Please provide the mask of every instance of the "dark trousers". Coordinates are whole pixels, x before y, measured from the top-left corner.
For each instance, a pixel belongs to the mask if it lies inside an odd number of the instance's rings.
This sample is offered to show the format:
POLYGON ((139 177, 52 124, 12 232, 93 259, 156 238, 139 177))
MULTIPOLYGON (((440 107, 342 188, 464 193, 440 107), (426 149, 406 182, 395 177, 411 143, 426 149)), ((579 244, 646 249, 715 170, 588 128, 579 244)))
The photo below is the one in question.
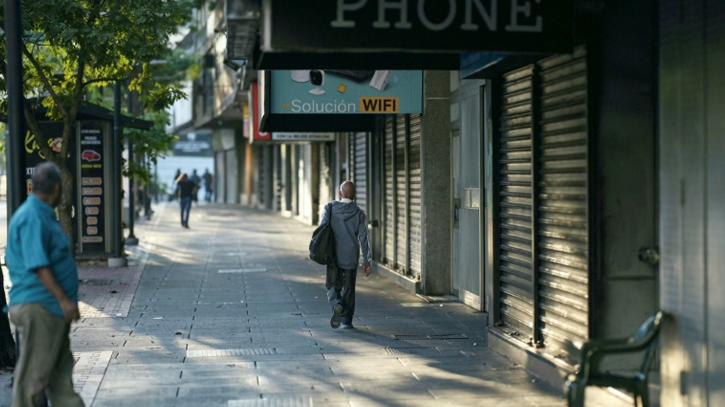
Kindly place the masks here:
POLYGON ((328 291, 327 294, 329 304, 332 310, 338 304, 343 305, 343 323, 351 325, 355 309, 355 289, 357 269, 340 269, 335 266, 328 266, 325 285, 328 291))
POLYGON ((192 203, 192 198, 190 195, 189 197, 185 197, 180 199, 181 214, 181 224, 187 226, 188 226, 188 221, 192 203))

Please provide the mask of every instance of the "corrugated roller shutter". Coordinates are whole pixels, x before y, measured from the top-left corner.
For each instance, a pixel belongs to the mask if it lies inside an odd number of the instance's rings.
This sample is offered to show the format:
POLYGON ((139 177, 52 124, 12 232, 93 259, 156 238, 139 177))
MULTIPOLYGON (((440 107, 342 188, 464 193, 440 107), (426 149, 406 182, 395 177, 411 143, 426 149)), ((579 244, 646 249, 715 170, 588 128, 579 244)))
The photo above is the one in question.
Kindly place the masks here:
POLYGON ((395 180, 395 176, 393 164, 395 143, 394 142, 394 116, 387 116, 385 124, 384 145, 385 153, 384 178, 385 211, 384 224, 385 246, 383 259, 386 264, 392 266, 396 264, 395 255, 395 246, 396 242, 395 235, 395 190, 394 186, 395 180))
POLYGON ((267 173, 265 172, 264 155, 264 147, 258 147, 254 149, 254 153, 255 171, 257 172, 256 189, 257 207, 263 207, 264 205, 265 187, 267 183, 267 173))
POLYGON ((564 343, 584 342, 588 336, 588 199, 587 91, 587 69, 584 49, 580 48, 572 55, 559 55, 539 61, 540 80, 540 106, 541 112, 538 175, 538 211, 537 222, 539 270, 539 313, 541 334, 547 349, 554 347, 565 349, 564 343))
POLYGON ((264 190, 264 207, 267 209, 272 209, 273 201, 274 184, 273 173, 273 157, 272 146, 264 146, 264 172, 266 173, 265 177, 264 190))
POLYGON ((281 207, 281 196, 283 192, 282 174, 281 151, 281 146, 278 145, 273 147, 274 178, 274 197, 273 208, 275 211, 279 211, 281 207))
POLYGON ((396 181, 396 206, 397 252, 396 259, 399 271, 406 273, 409 267, 408 260, 408 242, 407 235, 408 229, 407 214, 408 198, 406 176, 407 170, 406 165, 406 124, 405 115, 398 115, 396 119, 396 161, 395 165, 396 181))
POLYGON ((356 188, 356 202, 359 207, 367 213, 366 204, 367 206, 367 133, 362 132, 354 134, 354 172, 354 181, 356 188))
POLYGON ((499 255, 500 321, 506 325, 530 336, 533 329, 533 309, 534 311, 532 244, 533 217, 532 126, 532 113, 533 66, 530 65, 504 75, 502 79, 499 167, 499 218, 500 238, 499 255))
POLYGON ((332 183, 331 163, 330 154, 330 144, 324 144, 318 149, 319 153, 319 181, 320 179, 319 186, 320 187, 319 194, 320 198, 319 212, 320 220, 326 204, 334 199, 332 193, 333 188, 332 183))
POLYGON ((421 266, 421 159, 420 155, 421 147, 421 115, 415 114, 410 116, 409 166, 409 174, 410 220, 409 225, 410 233, 409 252, 410 259, 409 261, 411 274, 415 276, 420 274, 421 266))

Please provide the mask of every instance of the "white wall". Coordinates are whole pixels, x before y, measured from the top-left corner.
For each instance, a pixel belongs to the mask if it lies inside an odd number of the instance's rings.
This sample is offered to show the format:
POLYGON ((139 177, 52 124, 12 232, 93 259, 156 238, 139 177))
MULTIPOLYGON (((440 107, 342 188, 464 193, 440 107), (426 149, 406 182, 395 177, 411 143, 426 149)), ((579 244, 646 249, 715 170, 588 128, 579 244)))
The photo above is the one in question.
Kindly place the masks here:
POLYGON ((722 283, 725 279, 725 157, 725 32, 725 2, 701 0, 665 0, 660 3, 660 109, 659 116, 660 138, 660 305, 674 315, 674 323, 666 325, 662 342, 662 385, 661 406, 666 407, 725 407, 725 297, 722 291, 722 283))

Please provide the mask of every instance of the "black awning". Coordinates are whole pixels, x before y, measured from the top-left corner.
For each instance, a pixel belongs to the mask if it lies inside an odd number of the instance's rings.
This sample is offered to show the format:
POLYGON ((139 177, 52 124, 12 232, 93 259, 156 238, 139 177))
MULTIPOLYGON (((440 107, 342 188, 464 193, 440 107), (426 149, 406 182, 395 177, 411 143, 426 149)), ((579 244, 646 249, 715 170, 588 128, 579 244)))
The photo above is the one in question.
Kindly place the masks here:
POLYGON ((302 115, 282 114, 267 114, 262 117, 260 125, 260 130, 265 132, 361 132, 374 131, 376 115, 370 114, 306 114, 302 115))
MULTIPOLYGON (((77 116, 77 120, 96 120, 113 121, 113 111, 102 106, 83 101, 79 107, 79 111, 77 116)), ((149 130, 154 126, 154 122, 136 118, 131 116, 121 115, 121 122, 124 127, 134 128, 144 130, 149 130)), ((51 121, 52 119, 47 116, 48 109, 41 104, 37 102, 35 112, 35 117, 40 121, 51 121)), ((0 121, 7 123, 7 116, 0 116, 0 121)), ((31 103, 36 103, 36 99, 30 99, 31 103)))
POLYGON ((269 69, 273 70, 300 69, 332 69, 373 70, 386 69, 393 70, 459 70, 460 58, 458 53, 440 53, 386 52, 352 53, 341 52, 321 53, 269 52, 262 52, 255 55, 253 62, 256 69, 264 70, 269 69))

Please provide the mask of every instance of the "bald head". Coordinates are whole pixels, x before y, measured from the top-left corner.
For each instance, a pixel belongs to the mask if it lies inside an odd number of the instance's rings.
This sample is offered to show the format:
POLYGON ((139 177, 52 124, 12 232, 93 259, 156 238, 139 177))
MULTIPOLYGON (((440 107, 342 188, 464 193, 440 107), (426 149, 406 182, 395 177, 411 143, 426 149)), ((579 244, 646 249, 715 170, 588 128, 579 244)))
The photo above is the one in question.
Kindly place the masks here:
POLYGON ((34 195, 54 207, 58 206, 62 194, 61 185, 62 180, 60 168, 55 164, 48 161, 40 164, 35 167, 32 178, 32 191, 34 195))
POLYGON ((345 198, 353 200, 355 199, 355 193, 356 195, 355 187, 354 183, 351 181, 345 181, 340 185, 339 192, 341 198, 345 198))

